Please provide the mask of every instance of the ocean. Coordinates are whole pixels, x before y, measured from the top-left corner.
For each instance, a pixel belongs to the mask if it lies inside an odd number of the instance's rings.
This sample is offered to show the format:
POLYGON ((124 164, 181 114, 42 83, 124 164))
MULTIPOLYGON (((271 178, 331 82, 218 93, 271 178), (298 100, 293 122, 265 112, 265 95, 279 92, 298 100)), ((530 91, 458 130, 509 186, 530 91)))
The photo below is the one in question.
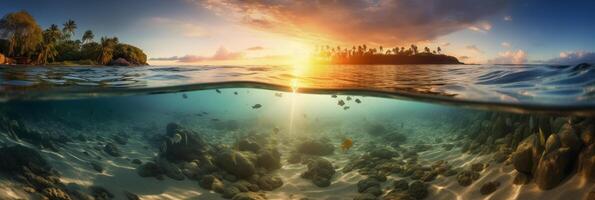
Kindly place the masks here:
POLYGON ((530 65, 396 65, 195 66, 99 67, 0 67, 0 199, 321 199, 325 200, 364 199, 595 199, 595 66, 583 64, 570 66, 530 65))

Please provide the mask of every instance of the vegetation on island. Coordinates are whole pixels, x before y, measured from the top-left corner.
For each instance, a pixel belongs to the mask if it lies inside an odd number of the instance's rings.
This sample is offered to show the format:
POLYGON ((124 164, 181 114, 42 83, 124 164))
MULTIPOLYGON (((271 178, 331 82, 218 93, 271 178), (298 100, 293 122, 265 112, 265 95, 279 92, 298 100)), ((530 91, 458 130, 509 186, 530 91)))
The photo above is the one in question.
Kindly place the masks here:
POLYGON ((442 49, 438 46, 435 51, 427 47, 425 47, 421 52, 416 45, 412 45, 408 48, 402 47, 386 48, 386 49, 381 46, 377 48, 369 48, 365 45, 354 46, 351 48, 341 48, 339 45, 335 48, 328 46, 321 46, 316 49, 315 54, 315 61, 320 63, 341 64, 463 64, 455 57, 442 54, 442 49))
POLYGON ((134 46, 120 42, 117 37, 101 37, 99 42, 95 42, 95 34, 90 30, 85 31, 81 36, 81 39, 75 39, 76 35, 77 25, 75 21, 69 20, 62 25, 62 29, 56 24, 50 25, 47 29, 43 30, 26 10, 6 14, 0 21, 0 64, 6 63, 11 64, 60 65, 67 65, 71 64, 82 65, 147 65, 147 57, 142 50, 134 46))

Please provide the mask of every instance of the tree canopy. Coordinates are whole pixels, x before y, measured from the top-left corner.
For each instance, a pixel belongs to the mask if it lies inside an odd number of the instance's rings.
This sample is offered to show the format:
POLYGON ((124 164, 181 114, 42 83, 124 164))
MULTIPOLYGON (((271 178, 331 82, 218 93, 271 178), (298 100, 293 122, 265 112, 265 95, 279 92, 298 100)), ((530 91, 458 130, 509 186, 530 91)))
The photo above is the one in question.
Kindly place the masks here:
POLYGON ((120 43, 118 37, 102 37, 100 43, 94 42, 95 34, 90 30, 85 31, 80 40, 71 40, 72 36, 74 36, 77 25, 75 21, 70 19, 63 23, 62 31, 56 24, 50 25, 44 32, 32 16, 25 11, 20 11, 5 15, 0 21, 0 52, 11 57, 20 58, 26 58, 27 64, 31 61, 36 64, 46 64, 54 62, 73 62, 107 65, 120 58, 124 59, 129 63, 133 65, 147 65, 146 61, 147 57, 141 49, 128 44, 120 43))
POLYGON ((7 55, 16 57, 27 56, 25 57, 31 56, 43 39, 43 37, 41 29, 35 20, 30 14, 25 11, 17 11, 19 12, 10 13, 4 16, 0 21, 0 38, 5 38, 8 42, 7 55))

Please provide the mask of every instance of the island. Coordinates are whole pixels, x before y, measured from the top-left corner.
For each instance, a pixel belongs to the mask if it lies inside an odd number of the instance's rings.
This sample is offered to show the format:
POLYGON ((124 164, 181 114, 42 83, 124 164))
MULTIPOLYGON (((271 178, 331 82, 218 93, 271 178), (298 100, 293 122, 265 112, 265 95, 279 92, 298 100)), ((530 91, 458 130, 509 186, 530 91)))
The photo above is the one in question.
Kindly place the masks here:
POLYGON ((147 65, 147 55, 139 48, 129 44, 121 43, 117 37, 101 37, 99 42, 94 41, 95 35, 90 29, 83 33, 80 39, 74 39, 77 26, 76 22, 72 20, 65 21, 61 30, 57 24, 50 25, 47 29, 43 30, 37 23, 33 16, 25 11, 17 11, 19 12, 8 13, 0 19, 0 64, 17 65, 54 65, 59 66, 78 65, 93 65, 102 66, 106 65, 119 66, 134 66, 147 65))
POLYGON ((320 46, 316 48, 314 59, 314 62, 318 63, 337 64, 356 64, 379 65, 419 64, 464 64, 455 57, 443 54, 442 55, 442 50, 439 46, 435 51, 427 47, 421 52, 418 50, 418 46, 412 44, 409 48, 401 47, 397 47, 385 49, 381 46, 377 48, 369 48, 365 45, 354 46, 351 48, 342 48, 338 46, 335 48, 328 46, 320 46))

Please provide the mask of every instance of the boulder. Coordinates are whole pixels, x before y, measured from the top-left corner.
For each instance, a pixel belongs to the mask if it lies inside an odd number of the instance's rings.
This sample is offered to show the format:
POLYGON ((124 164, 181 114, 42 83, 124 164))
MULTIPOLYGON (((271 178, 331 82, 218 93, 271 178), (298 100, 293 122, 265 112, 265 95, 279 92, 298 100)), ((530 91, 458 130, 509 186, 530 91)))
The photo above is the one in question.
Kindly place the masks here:
POLYGON ((570 148, 560 148, 545 154, 540 160, 535 171, 534 176, 535 181, 539 188, 545 190, 553 188, 559 184, 568 174, 570 167, 571 162, 570 162, 572 154, 570 148))
POLYGON ((265 195, 261 193, 251 192, 243 192, 235 195, 232 199, 233 200, 266 200, 266 199, 265 195))
POLYGON ((490 194, 494 192, 500 185, 500 182, 496 181, 491 181, 493 182, 488 182, 481 186, 480 191, 481 194, 484 195, 490 194))
POLYGON ((324 156, 329 155, 333 153, 335 148, 334 147, 328 140, 322 139, 320 140, 307 140, 298 145, 297 150, 299 152, 305 154, 311 155, 324 156))
POLYGON ((113 136, 112 134, 112 140, 115 140, 113 141, 120 145, 126 145, 128 140, 127 138, 120 135, 118 135, 114 134, 113 136))
POLYGON ((511 158, 512 163, 514 167, 517 171, 530 174, 532 172, 535 158, 533 156, 536 148, 535 146, 538 142, 535 135, 532 135, 521 142, 517 147, 516 151, 512 153, 511 158))
POLYGON ((578 153, 581 147, 582 147, 582 143, 574 128, 571 124, 568 123, 563 126, 558 134, 560 138, 560 142, 562 147, 569 148, 572 153, 578 153))
POLYGON ((241 140, 238 143, 238 150, 243 151, 251 151, 255 153, 258 153, 261 148, 261 147, 254 139, 249 137, 241 140))
POLYGON ((240 180, 234 183, 233 182, 233 186, 237 188, 242 192, 247 192, 249 191, 256 192, 260 190, 259 186, 255 184, 253 184, 245 180, 240 180))
POLYGON ((377 199, 376 196, 370 193, 363 193, 361 194, 357 194, 359 195, 355 196, 353 200, 375 200, 377 199))
POLYGON ((131 66, 132 64, 130 62, 123 58, 118 58, 113 60, 108 63, 109 66, 131 66))
POLYGON ((386 200, 417 200, 412 196, 406 191, 403 191, 393 190, 390 192, 381 199, 386 200))
POLYGON ((558 134, 551 134, 548 138, 545 145, 544 153, 546 153, 546 154, 552 151, 560 148, 561 146, 560 138, 559 138, 558 134))
POLYGON ((377 180, 373 178, 365 178, 367 179, 359 180, 357 184, 358 192, 362 193, 366 191, 368 188, 375 187, 380 187, 380 182, 377 180))
POLYGON ((166 138, 167 138, 162 146, 162 152, 165 157, 169 160, 175 162, 182 161, 186 161, 199 160, 203 155, 203 153, 206 149, 207 145, 205 141, 197 134, 183 128, 179 125, 175 123, 171 123, 167 125, 166 132, 166 138))
POLYGON ((50 187, 48 188, 43 189, 42 194, 46 197, 51 200, 72 200, 72 199, 67 192, 61 189, 57 188, 50 187))
POLYGON ((116 196, 115 195, 106 189, 100 186, 92 186, 89 188, 93 197, 98 200, 107 200, 112 199, 116 196))
POLYGON ((479 172, 483 171, 486 166, 482 163, 475 163, 471 165, 470 168, 472 171, 479 172))
MULTIPOLYGON (((228 199, 233 197, 237 194, 242 192, 244 191, 239 191, 241 190, 234 186, 229 186, 224 188, 222 193, 222 197, 228 199)), ((245 190, 244 192, 246 192, 245 190)))
POLYGON ((130 162, 137 165, 141 165, 142 163, 142 161, 138 159, 134 159, 130 162))
POLYGON ((257 166, 260 167, 264 168, 268 170, 274 170, 279 169, 282 167, 281 160, 281 154, 278 150, 274 149, 267 149, 262 151, 258 154, 257 161, 257 166))
POLYGON ((148 162, 146 163, 141 165, 137 168, 137 172, 139 176, 144 177, 156 177, 163 174, 164 173, 158 165, 153 162, 148 162))
POLYGON ((585 126, 580 133, 580 136, 581 140, 585 146, 588 146, 594 143, 595 143, 595 125, 593 124, 589 124, 585 126))
POLYGON ((260 177, 259 178, 257 182, 257 183, 260 189, 267 191, 271 191, 282 186, 283 184, 283 182, 281 178, 277 176, 268 175, 264 175, 260 177))
POLYGON ((468 186, 472 184, 473 182, 479 178, 479 173, 478 173, 474 171, 466 170, 465 171, 461 171, 457 176, 457 182, 462 186, 468 186))
POLYGON ((416 199, 424 199, 428 194, 428 188, 427 190, 428 185, 422 182, 418 181, 413 181, 409 186, 408 193, 413 197, 416 199))
POLYGON ((583 149, 579 156, 578 169, 578 170, 582 177, 592 183, 595 183, 595 144, 592 144, 587 147, 583 149))
POLYGON ((95 161, 91 161, 90 164, 94 170, 100 173, 103 173, 104 169, 101 163, 95 161))
POLYGON ((224 191, 224 183, 216 177, 212 175, 206 175, 201 179, 199 183, 200 187, 201 187, 208 190, 212 190, 219 193, 223 193, 224 191))
POLYGON ((127 200, 141 200, 139 196, 133 193, 127 191, 123 191, 123 193, 127 200))
POLYGON ((379 149, 375 149, 369 152, 369 155, 373 157, 385 159, 390 159, 396 156, 397 154, 397 153, 386 148, 377 148, 379 149))
POLYGON ((219 166, 227 172, 236 176, 240 178, 247 178, 253 175, 257 171, 253 163, 253 159, 250 158, 250 152, 241 152, 233 150, 225 150, 217 155, 216 160, 217 165, 219 166))
POLYGON ((335 173, 335 170, 332 164, 327 160, 323 158, 317 158, 310 161, 307 166, 308 170, 301 175, 302 178, 305 178, 311 180, 316 185, 320 187, 325 187, 329 186, 331 182, 330 180, 335 173))
POLYGON ((372 186, 374 187, 370 187, 366 189, 363 193, 366 193, 371 194, 375 196, 379 196, 384 193, 383 192, 380 186, 372 186))
POLYGON ((401 191, 407 191, 409 188, 409 184, 406 179, 402 179, 394 181, 393 186, 394 186, 394 190, 401 191))
POLYGON ((51 167, 45 159, 41 156, 39 152, 33 149, 20 145, 15 146, 7 147, 0 148, 0 170, 7 173, 11 174, 18 173, 22 173, 25 167, 31 170, 36 173, 46 173, 50 171, 51 167))
POLYGON ((120 151, 116 145, 112 143, 109 143, 105 145, 103 149, 108 155, 115 157, 120 157, 122 156, 120 151))
POLYGON ((185 175, 184 174, 180 168, 176 165, 172 163, 170 163, 167 159, 163 158, 157 158, 157 163, 156 163, 164 174, 169 177, 175 180, 184 180, 185 175))

